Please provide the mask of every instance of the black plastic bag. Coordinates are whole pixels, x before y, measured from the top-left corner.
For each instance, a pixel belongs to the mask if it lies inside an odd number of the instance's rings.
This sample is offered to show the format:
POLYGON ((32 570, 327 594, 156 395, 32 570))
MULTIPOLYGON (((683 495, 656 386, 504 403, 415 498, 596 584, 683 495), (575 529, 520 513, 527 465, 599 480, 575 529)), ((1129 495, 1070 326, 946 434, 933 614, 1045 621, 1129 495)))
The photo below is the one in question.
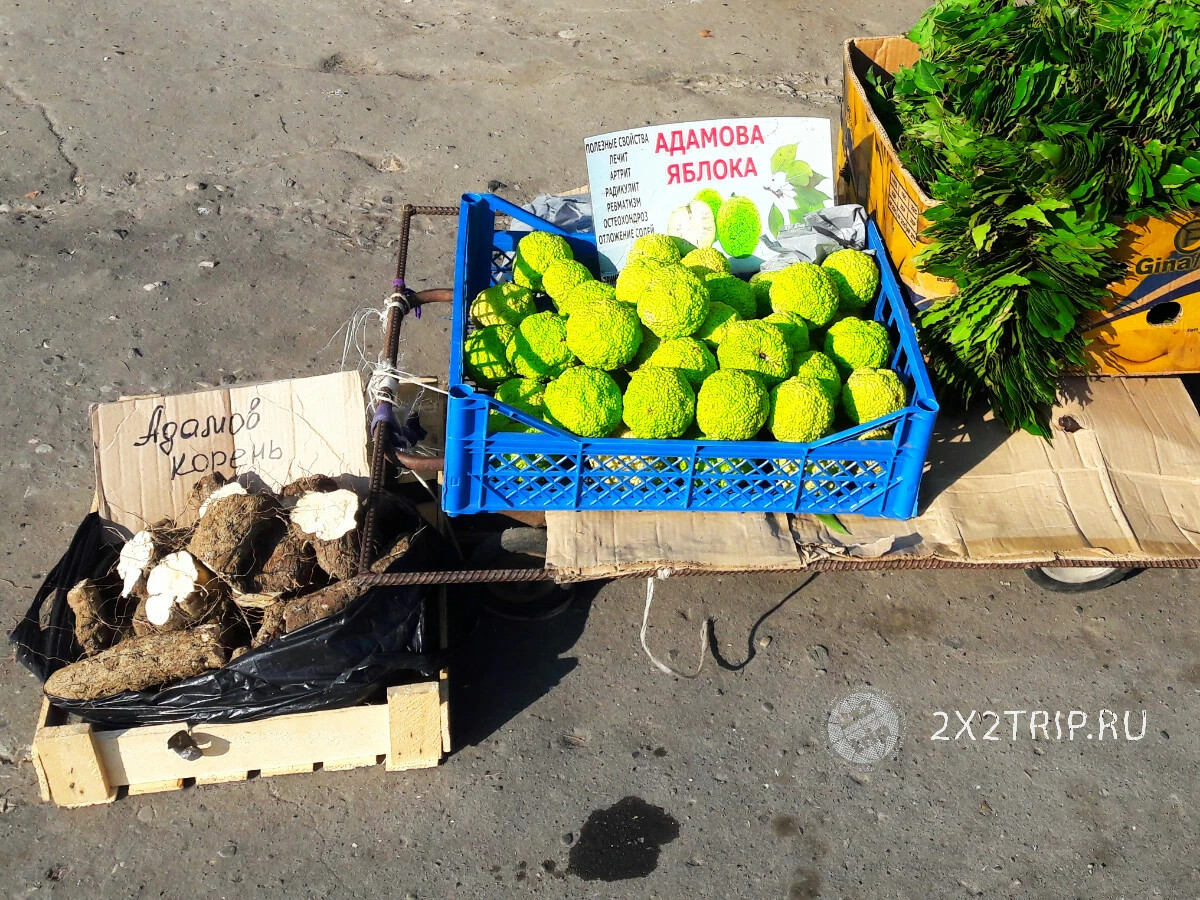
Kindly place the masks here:
MULTIPOLYGON (((436 649, 437 628, 427 586, 374 587, 350 603, 341 613, 300 628, 246 653, 220 669, 153 691, 124 693, 88 702, 49 697, 55 706, 104 727, 126 727, 163 723, 245 722, 278 715, 344 707, 361 702, 381 688, 420 676, 433 677, 444 663, 444 654, 436 649)), ((65 555, 48 575, 26 614, 9 636, 18 660, 42 680, 81 654, 73 635, 74 616, 66 601, 66 592, 80 580, 109 571, 118 552, 104 541, 104 522, 94 512, 84 519, 65 555), (41 624, 42 606, 50 601, 46 625, 41 624)), ((423 568, 436 549, 436 535, 427 528, 414 539, 409 553, 388 570, 392 572, 423 568)))
POLYGON ((68 591, 83 578, 98 578, 111 569, 117 559, 118 549, 105 541, 104 524, 98 513, 92 511, 82 522, 76 531, 66 552, 48 574, 23 618, 9 635, 17 660, 43 681, 60 668, 79 657, 82 651, 74 636, 74 615, 66 600, 68 591), (48 600, 50 604, 46 625, 41 624, 42 608, 48 600))

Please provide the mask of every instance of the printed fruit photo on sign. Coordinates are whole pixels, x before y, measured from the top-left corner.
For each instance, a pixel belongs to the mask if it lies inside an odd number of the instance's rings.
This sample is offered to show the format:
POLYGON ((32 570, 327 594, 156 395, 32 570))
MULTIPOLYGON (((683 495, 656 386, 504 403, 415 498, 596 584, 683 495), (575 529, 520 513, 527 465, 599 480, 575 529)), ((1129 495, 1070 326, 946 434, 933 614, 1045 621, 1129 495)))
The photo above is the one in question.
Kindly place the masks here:
MULTIPOLYGON (((711 248, 717 236, 716 225, 716 218, 719 201, 716 209, 698 195, 697 199, 686 205, 677 208, 669 215, 666 234, 684 239, 698 249, 711 248)), ((709 189, 700 193, 716 195, 715 191, 709 189)))
POLYGON ((744 197, 733 196, 722 202, 717 218, 717 234, 722 246, 731 257, 744 258, 753 254, 759 242, 761 231, 761 219, 757 208, 753 201, 744 197))

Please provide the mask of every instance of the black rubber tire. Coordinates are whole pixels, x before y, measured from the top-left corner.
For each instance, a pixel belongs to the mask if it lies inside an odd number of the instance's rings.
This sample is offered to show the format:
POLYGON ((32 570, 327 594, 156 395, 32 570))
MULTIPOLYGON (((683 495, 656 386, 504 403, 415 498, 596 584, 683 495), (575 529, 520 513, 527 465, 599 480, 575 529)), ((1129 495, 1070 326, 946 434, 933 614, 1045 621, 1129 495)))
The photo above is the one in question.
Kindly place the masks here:
MULTIPOLYGON (((481 601, 483 608, 494 615, 510 620, 535 622, 547 620, 563 613, 569 608, 575 596, 574 585, 560 586, 547 580, 509 583, 487 583, 482 585, 484 597, 481 601)), ((545 529, 525 527, 514 527, 486 538, 472 555, 471 564, 478 568, 521 568, 542 569, 545 558, 545 529)))
MULTIPOLYGON (((1137 574, 1142 570, 1134 568, 1097 569, 1094 578, 1083 581, 1065 581, 1055 577, 1051 569, 1041 568, 1025 570, 1028 577, 1036 584, 1046 590, 1059 593, 1084 593, 1103 589, 1119 583, 1137 574)), ((1082 575, 1090 571, 1084 568, 1076 570, 1082 575)))

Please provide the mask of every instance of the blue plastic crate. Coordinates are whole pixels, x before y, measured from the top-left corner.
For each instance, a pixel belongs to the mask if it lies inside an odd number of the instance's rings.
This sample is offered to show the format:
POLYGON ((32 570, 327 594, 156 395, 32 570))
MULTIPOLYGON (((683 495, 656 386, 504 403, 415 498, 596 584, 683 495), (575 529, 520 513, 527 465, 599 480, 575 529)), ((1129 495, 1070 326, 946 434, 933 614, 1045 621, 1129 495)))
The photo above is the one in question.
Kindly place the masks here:
POLYGON ((443 507, 451 515, 514 510, 650 510, 859 514, 907 519, 915 515, 919 486, 938 407, 887 252, 873 223, 869 227, 869 242, 882 268, 881 291, 874 318, 889 327, 896 349, 892 365, 906 383, 911 404, 895 414, 810 443, 697 441, 578 437, 498 402, 463 379, 462 356, 472 298, 491 284, 509 280, 513 253, 525 231, 496 231, 496 216, 504 216, 535 229, 560 234, 572 245, 576 258, 596 271, 597 257, 593 234, 568 234, 492 194, 466 194, 461 204, 452 331, 443 507), (539 433, 488 432, 488 418, 495 411, 539 429, 539 433), (891 438, 860 441, 863 434, 891 425, 891 438))

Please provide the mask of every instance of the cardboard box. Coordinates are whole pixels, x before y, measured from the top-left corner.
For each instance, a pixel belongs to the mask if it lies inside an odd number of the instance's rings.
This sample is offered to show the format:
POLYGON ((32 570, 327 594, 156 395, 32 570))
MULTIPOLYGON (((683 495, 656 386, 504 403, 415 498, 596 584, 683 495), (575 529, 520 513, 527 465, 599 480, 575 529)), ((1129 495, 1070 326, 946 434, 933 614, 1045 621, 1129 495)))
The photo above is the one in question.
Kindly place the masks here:
MULTIPOLYGON (((1179 374, 1200 371, 1200 213, 1191 211, 1174 214, 1166 219, 1145 219, 1127 224, 1116 255, 1130 265, 1128 278, 1110 286, 1111 296, 1107 309, 1094 317, 1088 332, 1094 373, 1109 375, 1179 374)), ((935 203, 900 163, 895 150, 867 97, 862 79, 873 65, 892 73, 920 58, 916 45, 903 36, 847 40, 844 50, 844 93, 841 138, 838 144, 839 200, 863 203, 875 218, 903 282, 918 305, 955 293, 955 283, 918 271, 912 259, 924 242, 920 237, 928 222, 926 214, 935 203)))

